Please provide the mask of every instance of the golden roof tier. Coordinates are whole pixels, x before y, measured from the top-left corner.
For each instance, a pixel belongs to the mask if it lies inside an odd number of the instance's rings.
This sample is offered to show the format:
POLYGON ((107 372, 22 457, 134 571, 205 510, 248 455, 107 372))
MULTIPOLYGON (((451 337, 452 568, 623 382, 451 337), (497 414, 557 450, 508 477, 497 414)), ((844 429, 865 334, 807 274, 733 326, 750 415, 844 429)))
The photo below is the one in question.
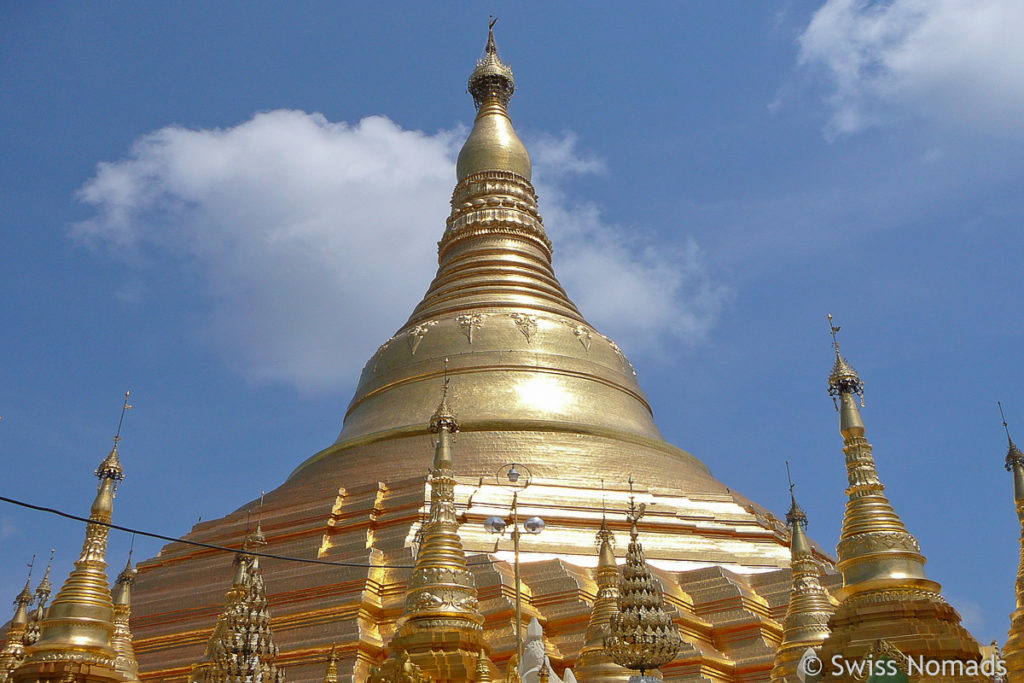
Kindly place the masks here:
MULTIPOLYGON (((925 559, 914 536, 909 532, 885 495, 857 402, 863 395, 864 385, 860 377, 841 354, 836 334, 839 330, 828 315, 835 353, 834 367, 828 379, 828 392, 838 403, 849 487, 846 491, 848 500, 837 550, 843 587, 832 593, 840 602, 829 624, 831 632, 822 645, 820 659, 830 667, 834 657, 852 661, 864 658, 882 641, 890 648, 906 657, 951 661, 974 662, 980 659, 978 644, 960 623, 960 614, 940 595, 941 585, 927 578, 924 568, 925 559)), ((949 681, 981 681, 981 675, 961 674, 942 679, 949 681)), ((854 681, 853 674, 846 670, 840 675, 828 677, 838 682, 854 681)))
MULTIPOLYGON (((447 371, 458 391, 450 400, 459 417, 458 456, 452 484, 459 534, 478 592, 483 633, 495 670, 505 671, 515 649, 515 590, 508 538, 497 541, 482 525, 489 516, 506 514, 516 491, 496 480, 496 471, 510 463, 526 463, 534 475, 529 487, 517 489, 519 513, 544 517, 547 529, 522 540, 522 623, 539 618, 556 671, 573 664, 582 645, 595 593, 593 539, 601 524, 601 490, 606 488, 609 515, 627 510, 631 474, 637 502, 646 503, 645 556, 665 586, 666 598, 688 627, 680 660, 661 669, 666 674, 712 671, 722 681, 771 670, 789 583, 787 535, 783 522, 712 477, 706 464, 663 439, 632 365, 620 347, 588 324, 553 274, 551 243, 539 212, 526 151, 513 130, 507 107, 514 88, 511 71, 501 60, 491 31, 485 53, 468 84, 479 111, 461 157, 450 216, 439 244, 437 274, 409 319, 366 363, 336 443, 303 462, 265 501, 264 518, 272 553, 339 564, 300 564, 267 557, 262 565, 275 618, 274 631, 290 683, 321 682, 331 646, 336 643, 338 681, 363 680, 386 659, 388 645, 401 627, 406 589, 416 563, 414 551, 430 509, 430 487, 426 479, 434 437, 429 428, 438 386, 447 371), (754 575, 776 571, 774 580, 754 575)), ((220 591, 205 578, 225 571, 230 559, 211 549, 172 543, 140 566, 133 597, 133 633, 144 680, 184 681, 204 650, 204 634, 220 609, 220 591)), ((244 507, 221 519, 197 523, 187 539, 224 546, 245 533, 244 507)), ((608 525, 626 547, 629 529, 616 521, 608 525)))

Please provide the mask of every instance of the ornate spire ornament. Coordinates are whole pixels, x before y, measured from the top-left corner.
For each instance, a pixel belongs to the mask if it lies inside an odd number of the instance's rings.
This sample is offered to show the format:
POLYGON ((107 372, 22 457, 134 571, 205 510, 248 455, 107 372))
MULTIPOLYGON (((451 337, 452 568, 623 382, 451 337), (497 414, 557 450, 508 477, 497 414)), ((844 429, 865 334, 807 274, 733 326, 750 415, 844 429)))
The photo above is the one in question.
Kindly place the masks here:
MULTIPOLYGON (((843 576, 843 587, 833 593, 840 603, 831 622, 831 633, 822 646, 822 662, 838 653, 847 658, 864 656, 877 639, 885 638, 906 655, 936 656, 948 659, 975 660, 979 657, 978 644, 960 624, 960 616, 940 595, 940 585, 926 577, 924 566, 926 561, 915 538, 906 528, 886 496, 876 468, 871 444, 866 440, 864 423, 856 399, 862 397, 864 385, 859 376, 839 353, 838 330, 828 315, 836 360, 828 381, 829 393, 838 404, 848 479, 847 502, 840 540, 837 547, 838 567, 843 576)), ((961 680, 977 680, 969 676, 961 680)))
POLYGON ((595 536, 598 549, 598 563, 595 573, 597 590, 585 636, 585 643, 579 654, 575 667, 575 675, 581 682, 594 681, 608 682, 615 681, 628 681, 630 674, 629 670, 617 664, 605 648, 605 641, 611 634, 611 618, 618 611, 619 589, 619 574, 613 549, 614 537, 607 525, 607 520, 603 515, 600 529, 595 536))
POLYGON ((25 633, 23 639, 26 646, 34 644, 39 638, 41 631, 41 626, 45 615, 47 603, 52 592, 52 585, 49 578, 55 549, 51 549, 50 556, 43 578, 35 591, 36 608, 33 612, 25 633))
POLYGON ((1016 607, 1011 616, 1011 624, 1007 641, 1003 653, 1011 681, 1024 676, 1024 455, 1012 440, 1001 404, 998 403, 1008 443, 1008 449, 1005 461, 1005 469, 1012 473, 1014 486, 1014 500, 1018 519, 1021 525, 1020 546, 1020 560, 1015 585, 1016 607))
POLYGON ((324 683, 338 683, 338 668, 337 664, 338 660, 336 650, 336 645, 332 644, 324 677, 324 683))
POLYGON ((24 640, 29 621, 28 608, 34 598, 31 589, 31 577, 35 558, 34 554, 29 566, 28 576, 24 587, 14 600, 15 612, 10 624, 0 652, 0 683, 5 683, 13 670, 17 668, 24 660, 25 652, 24 640))
MULTIPOLYGON (((793 492, 794 486, 790 478, 791 506, 786 516, 787 525, 791 528, 791 557, 792 585, 786 614, 783 624, 783 639, 776 653, 774 666, 771 676, 773 682, 793 681, 797 676, 797 667, 808 648, 817 648, 829 635, 828 621, 835 609, 827 592, 820 583, 820 566, 813 553, 812 547, 806 535, 807 516, 797 503, 793 492)), ((789 465, 787 461, 787 476, 789 473, 789 465)))
POLYGON ((45 615, 38 640, 28 647, 25 662, 12 676, 16 682, 69 678, 90 681, 121 681, 121 676, 113 669, 117 654, 110 643, 114 631, 113 604, 106 572, 106 552, 116 487, 124 476, 118 453, 124 417, 131 406, 128 402, 131 392, 126 392, 112 450, 96 469, 95 474, 99 480, 98 489, 91 509, 82 550, 73 570, 61 588, 45 615))
POLYGON ((424 676, 437 681, 473 681, 482 658, 489 668, 482 633, 483 616, 479 611, 475 581, 467 566, 456 518, 454 469, 452 446, 454 436, 459 430, 459 424, 448 402, 450 377, 445 373, 441 399, 429 423, 429 430, 437 435, 430 484, 429 516, 422 527, 415 567, 407 585, 404 613, 399 620, 397 634, 390 644, 391 656, 377 671, 375 680, 391 681, 408 658, 422 670, 424 676))
POLYGON ((630 540, 619 586, 618 611, 610 617, 610 635, 605 641, 605 646, 616 663, 625 668, 639 670, 643 680, 647 671, 654 670, 672 661, 681 646, 681 638, 671 616, 665 611, 660 583, 653 577, 646 563, 642 546, 638 540, 637 523, 645 514, 646 504, 637 506, 632 492, 633 482, 630 476, 630 499, 627 517, 630 524, 630 540))
POLYGON ((243 544, 243 552, 236 554, 234 561, 234 575, 231 586, 227 593, 224 608, 209 640, 203 660, 193 666, 191 680, 195 683, 284 683, 284 673, 274 664, 279 650, 273 638, 265 586, 259 564, 259 558, 248 552, 266 544, 266 539, 258 522, 256 530, 248 534, 243 544))
POLYGON ((126 683, 139 683, 138 665, 132 642, 132 634, 130 630, 131 598, 131 589, 137 573, 132 563, 130 550, 126 566, 117 577, 112 593, 112 598, 114 606, 113 618, 114 630, 111 643, 117 655, 114 662, 115 668, 121 675, 126 683))

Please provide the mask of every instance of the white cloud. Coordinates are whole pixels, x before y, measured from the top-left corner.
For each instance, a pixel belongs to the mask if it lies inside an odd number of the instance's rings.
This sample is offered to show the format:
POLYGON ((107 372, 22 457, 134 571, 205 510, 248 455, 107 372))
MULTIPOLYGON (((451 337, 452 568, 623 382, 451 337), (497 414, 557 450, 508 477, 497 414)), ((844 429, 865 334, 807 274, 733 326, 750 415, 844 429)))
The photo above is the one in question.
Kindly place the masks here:
MULTIPOLYGON (((95 207, 95 217, 74 226, 71 234, 89 244, 109 247, 112 254, 135 265, 143 279, 150 260, 169 257, 183 275, 199 273, 198 292, 208 303, 206 335, 239 372, 256 381, 282 381, 307 391, 328 390, 352 380, 374 349, 404 321, 427 286, 436 267, 436 242, 442 233, 454 180, 454 157, 464 131, 444 131, 434 134, 404 130, 383 116, 368 117, 357 124, 333 123, 318 114, 280 110, 258 114, 238 126, 215 130, 161 129, 138 140, 125 160, 99 164, 96 175, 81 188, 79 198, 95 207)), ((538 174, 544 178, 541 210, 557 249, 556 266, 564 284, 593 323, 634 351, 654 350, 666 339, 691 341, 705 332, 715 319, 721 294, 704 275, 697 246, 658 247, 603 222, 594 205, 569 206, 557 182, 567 174, 601 171, 602 162, 576 154, 573 135, 541 138, 533 148, 538 174)), ((131 284, 132 294, 144 291, 140 285, 131 284)))
POLYGON ((1024 4, 1018 0, 828 0, 815 14, 799 40, 801 65, 822 68, 832 85, 832 133, 848 133, 898 117, 908 115, 1000 135, 1020 135, 1019 121, 1024 114, 1024 42, 1019 38, 1024 25, 1024 4))

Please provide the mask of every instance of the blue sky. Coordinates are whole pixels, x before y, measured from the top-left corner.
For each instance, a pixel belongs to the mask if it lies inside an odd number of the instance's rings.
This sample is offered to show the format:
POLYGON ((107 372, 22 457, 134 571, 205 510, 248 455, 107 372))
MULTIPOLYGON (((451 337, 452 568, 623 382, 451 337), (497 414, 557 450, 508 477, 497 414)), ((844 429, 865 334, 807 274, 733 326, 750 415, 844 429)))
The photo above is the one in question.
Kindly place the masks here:
MULTIPOLYGON (((453 157, 473 117, 464 81, 483 48, 488 13, 499 14, 498 45, 519 81, 512 116, 534 159, 538 190, 560 277, 587 317, 629 353, 667 438, 706 461, 718 478, 780 514, 787 508, 784 460, 791 461, 813 538, 834 547, 845 503, 842 443, 824 382, 832 363, 825 313, 836 315, 845 353, 867 382, 865 421, 890 498, 929 558, 928 570, 980 640, 1004 639, 1013 600, 1019 536, 996 401, 1003 400, 1011 426, 1024 441, 1020 310, 1024 161, 1023 8, 1013 0, 831 0, 823 3, 662 3, 619 9, 547 3, 364 6, 356 3, 5 3, 0 10, 0 254, 0 316, 0 441, 5 471, 3 494, 85 514, 94 492, 91 471, 109 449, 124 389, 134 391, 121 451, 127 474, 117 501, 116 521, 173 535, 185 533, 198 518, 217 518, 279 484, 298 463, 334 440, 361 364, 404 320, 428 284, 454 178, 453 157)), ((80 525, 5 506, 0 509, 0 597, 18 592, 29 556, 57 547, 56 580, 63 580, 83 538, 80 525)), ((113 535, 110 563, 123 563, 129 539, 113 535)), ((139 539, 136 557, 154 555, 159 544, 139 539)))

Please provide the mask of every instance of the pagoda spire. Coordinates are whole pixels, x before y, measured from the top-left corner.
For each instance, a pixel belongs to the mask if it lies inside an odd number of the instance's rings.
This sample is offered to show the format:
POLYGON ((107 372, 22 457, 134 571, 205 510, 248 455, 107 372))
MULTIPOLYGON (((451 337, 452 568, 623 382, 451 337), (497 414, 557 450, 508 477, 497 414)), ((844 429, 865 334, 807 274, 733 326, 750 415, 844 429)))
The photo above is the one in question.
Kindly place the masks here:
POLYGON ((52 585, 50 581, 50 576, 55 549, 51 549, 50 556, 43 578, 35 590, 36 607, 27 626, 23 639, 25 646, 34 644, 39 638, 41 631, 41 627, 46 611, 46 606, 52 591, 52 585))
POLYGON ((235 683, 239 681, 260 681, 264 683, 284 683, 284 672, 276 667, 275 661, 279 651, 272 633, 266 591, 258 557, 250 552, 267 543, 258 521, 256 530, 246 535, 241 552, 235 554, 232 584, 226 595, 225 606, 209 639, 203 660, 193 666, 191 680, 195 683, 235 683))
POLYGON ((483 616, 479 610, 474 577, 469 570, 458 529, 454 491, 455 486, 452 442, 460 427, 448 402, 449 377, 445 374, 441 400, 430 421, 429 428, 437 437, 430 481, 429 517, 422 526, 422 536, 413 573, 408 580, 404 611, 398 622, 397 633, 389 645, 390 658, 370 677, 370 681, 392 681, 406 658, 422 670, 423 675, 439 683, 470 681, 478 676, 479 658, 483 658, 489 669, 482 632, 483 616))
POLYGON ((128 403, 130 392, 126 392, 112 449, 95 470, 99 483, 91 509, 81 553, 72 570, 42 620, 38 641, 27 647, 25 662, 14 672, 13 681, 22 683, 71 678, 83 683, 122 681, 121 676, 114 668, 116 653, 111 644, 113 632, 113 604, 106 572, 106 553, 116 488, 124 476, 118 453, 118 447, 125 414, 132 406, 128 403))
POLYGON ((821 568, 814 556, 812 547, 805 533, 808 522, 807 516, 797 503, 793 492, 794 486, 790 480, 791 506, 786 516, 787 525, 791 528, 791 557, 792 585, 786 614, 783 624, 783 639, 775 657, 775 665, 771 674, 771 681, 781 683, 794 680, 797 675, 797 666, 807 649, 819 647, 829 634, 828 621, 835 608, 820 581, 821 568))
POLYGON ((114 606, 112 645, 117 655, 115 661, 115 668, 122 676, 126 683, 139 683, 138 665, 132 642, 133 638, 130 629, 131 597, 131 587, 134 583, 137 572, 133 566, 130 551, 126 566, 118 576, 112 591, 112 598, 114 606))
POLYGON ((1011 624, 1008 638, 1003 652, 1011 682, 1018 676, 1024 676, 1024 455, 1012 440, 1000 402, 999 406, 1008 442, 1008 450, 1005 460, 1005 468, 1012 473, 1014 486, 1014 497, 1017 514, 1022 529, 1020 539, 1020 560, 1015 585, 1016 607, 1011 616, 1011 624))
POLYGON ((15 612, 10 624, 0 652, 0 683, 6 683, 12 671, 18 667, 24 659, 25 653, 24 637, 29 623, 28 607, 34 598, 31 589, 31 578, 35 557, 34 555, 28 566, 29 568, 28 576, 24 587, 14 600, 15 612))
POLYGON ((508 112, 509 102, 516 88, 512 69, 500 59, 493 31, 496 19, 491 18, 484 57, 478 61, 467 82, 477 112, 471 132, 457 157, 457 182, 451 202, 452 210, 439 246, 439 270, 428 291, 406 324, 407 328, 447 313, 466 313, 467 309, 485 306, 524 308, 560 314, 583 323, 582 317, 553 274, 551 263, 552 248, 537 206, 537 196, 531 183, 532 167, 529 154, 516 132, 508 112))
POLYGON ((610 618, 610 635, 604 643, 614 661, 622 667, 641 670, 640 680, 658 680, 653 677, 645 677, 646 672, 656 669, 672 661, 681 646, 681 638, 672 618, 665 610, 660 583, 652 575, 645 559, 642 546, 639 541, 637 524, 645 513, 646 504, 636 505, 632 493, 633 481, 631 476, 629 481, 631 493, 627 518, 630 524, 630 539, 619 585, 618 610, 610 618))
POLYGON ((610 636, 611 618, 618 611, 619 589, 619 574, 613 547, 614 537, 607 525, 607 519, 603 515, 601 526, 596 535, 598 550, 598 563, 595 572, 597 590, 585 636, 585 642, 577 659, 574 672, 578 680, 584 683, 595 682, 629 681, 630 671, 615 662, 604 646, 605 639, 610 636))
MULTIPOLYGON (((884 639, 904 655, 975 661, 979 656, 978 644, 960 624, 960 615, 941 597, 939 584, 927 578, 924 567, 926 561, 914 536, 908 531, 884 493, 858 404, 863 405, 864 382, 841 354, 837 335, 839 329, 828 315, 835 356, 833 368, 828 378, 828 390, 840 414, 840 431, 843 437, 848 482, 846 507, 840 540, 837 546, 838 567, 843 576, 843 586, 833 593, 840 603, 830 623, 831 633, 822 646, 821 660, 828 663, 835 653, 849 659, 865 657, 878 640, 884 639)), ((978 680, 971 676, 949 680, 978 680)))

